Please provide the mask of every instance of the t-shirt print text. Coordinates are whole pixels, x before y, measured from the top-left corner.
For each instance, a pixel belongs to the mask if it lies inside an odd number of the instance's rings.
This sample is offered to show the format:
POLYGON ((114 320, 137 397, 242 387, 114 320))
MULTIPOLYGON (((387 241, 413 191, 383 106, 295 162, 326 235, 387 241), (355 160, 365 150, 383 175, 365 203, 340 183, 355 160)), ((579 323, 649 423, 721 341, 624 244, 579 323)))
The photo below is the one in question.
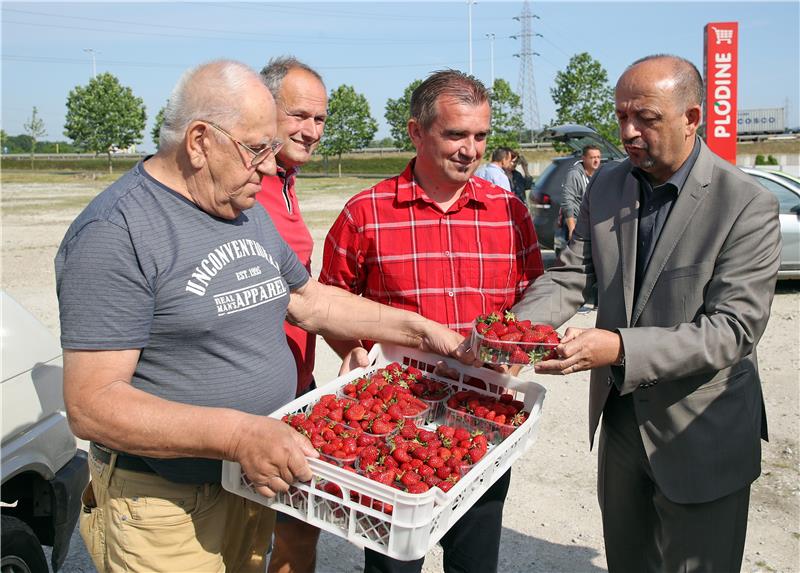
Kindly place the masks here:
POLYGON ((287 295, 287 287, 280 276, 255 285, 215 295, 214 298, 217 309, 218 316, 227 315, 256 307, 276 299, 287 295))
POLYGON ((207 288, 215 277, 230 263, 246 257, 259 257, 265 260, 277 270, 280 271, 279 265, 274 261, 272 257, 260 243, 251 239, 237 239, 223 244, 216 248, 203 258, 193 272, 186 285, 185 290, 200 296, 205 296, 207 288))

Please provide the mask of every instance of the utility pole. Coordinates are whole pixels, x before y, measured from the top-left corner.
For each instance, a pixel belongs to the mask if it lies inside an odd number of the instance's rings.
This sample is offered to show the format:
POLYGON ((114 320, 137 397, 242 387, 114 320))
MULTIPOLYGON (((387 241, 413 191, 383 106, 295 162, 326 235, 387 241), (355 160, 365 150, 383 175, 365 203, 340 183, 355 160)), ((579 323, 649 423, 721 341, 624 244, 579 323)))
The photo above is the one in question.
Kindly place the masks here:
POLYGON ((521 33, 517 36, 511 36, 511 38, 520 39, 521 43, 520 53, 513 55, 520 58, 519 89, 523 106, 523 116, 525 124, 531 131, 531 141, 533 141, 533 133, 540 128, 540 124, 533 69, 533 56, 540 54, 532 50, 531 39, 536 36, 542 36, 532 32, 531 23, 533 19, 539 19, 539 17, 531 12, 529 2, 525 0, 523 4, 523 9, 521 15, 513 18, 521 23, 521 33))
POLYGON ((90 54, 92 59, 92 78, 96 78, 96 55, 100 53, 91 48, 87 48, 89 49, 83 49, 84 52, 90 54))
POLYGON ((494 47, 495 33, 487 33, 486 36, 490 41, 490 88, 493 86, 495 78, 494 67, 494 47))
POLYGON ((476 0, 467 0, 468 10, 468 59, 469 65, 468 67, 470 76, 473 74, 473 63, 472 40, 472 5, 476 3, 476 0))

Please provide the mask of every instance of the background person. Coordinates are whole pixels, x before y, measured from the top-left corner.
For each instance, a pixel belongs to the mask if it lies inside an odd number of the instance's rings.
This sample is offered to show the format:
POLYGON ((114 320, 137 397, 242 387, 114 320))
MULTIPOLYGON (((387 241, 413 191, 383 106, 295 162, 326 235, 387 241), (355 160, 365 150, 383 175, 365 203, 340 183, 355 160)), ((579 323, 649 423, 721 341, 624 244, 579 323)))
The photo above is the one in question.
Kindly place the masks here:
POLYGON ((530 174, 527 160, 521 152, 511 150, 512 156, 512 163, 508 171, 506 172, 509 178, 511 186, 511 190, 527 207, 528 203, 528 190, 532 188, 533 178, 530 174), (521 167, 522 173, 517 169, 517 166, 521 167))
POLYGON ((477 168, 475 175, 507 191, 511 191, 511 185, 507 171, 512 168, 513 162, 512 153, 510 149, 503 147, 499 147, 492 152, 491 161, 477 168))
POLYGON ((295 366, 282 329, 284 316, 308 330, 342 338, 377 337, 442 353, 454 350, 463 337, 418 315, 386 307, 314 282, 255 200, 263 175, 275 175, 275 105, 257 73, 236 62, 219 60, 186 72, 169 98, 157 155, 146 158, 95 198, 70 226, 56 256, 56 276, 64 354, 64 397, 71 428, 77 437, 91 440, 89 463, 92 480, 84 494, 79 528, 98 571, 264 571, 263 557, 271 537, 274 512, 221 489, 221 460, 238 461, 258 492, 268 497, 312 476, 304 455, 317 455, 306 438, 267 414, 292 399, 296 391, 295 366))
MULTIPOLYGON (((485 87, 473 78, 455 70, 431 74, 412 94, 408 131, 417 153, 402 173, 350 198, 326 237, 320 281, 392 306, 414 311, 468 336, 478 314, 506 309, 517 301, 529 283, 543 272, 542 260, 528 208, 509 192, 473 175, 483 155, 490 126, 490 105, 485 87)), ((445 572, 490 573, 497 570, 503 507, 510 480, 510 471, 500 478, 442 538, 445 572)), ((365 572, 419 573, 424 559, 402 562, 368 549, 365 553, 365 572)), ((366 350, 360 341, 327 341, 344 358, 343 371, 367 364, 366 350)))
POLYGON ((674 56, 656 55, 639 60, 626 69, 616 84, 616 113, 628 159, 601 167, 588 186, 572 239, 561 257, 562 266, 554 267, 534 283, 514 310, 518 316, 558 326, 568 320, 597 283, 600 295, 596 329, 568 329, 558 351, 562 358, 537 364, 538 373, 566 374, 591 369, 589 400, 590 441, 603 414, 598 456, 598 491, 609 571, 740 571, 746 531, 750 486, 760 473, 760 439, 768 436, 755 348, 767 325, 779 262, 780 236, 777 199, 736 168, 712 153, 697 135, 704 90, 700 74, 689 61, 674 56))
MULTIPOLYGON (((292 57, 272 58, 261 71, 261 76, 274 97, 277 110, 277 135, 284 143, 276 156, 277 174, 262 177, 261 190, 255 197, 266 210, 281 236, 293 250, 310 275, 313 239, 303 219, 295 190, 296 175, 300 167, 309 161, 322 136, 327 116, 327 92, 321 76, 307 65, 292 57)), ((320 529, 278 511, 268 572, 272 573, 313 573, 316 565, 316 548, 320 529)), ((297 397, 315 388, 313 374, 315 354, 316 336, 289 322, 283 322, 287 340, 297 367, 297 397)))
MULTIPOLYGON (((595 145, 585 145, 582 150, 581 160, 574 165, 568 172, 562 187, 562 198, 560 212, 558 232, 564 237, 566 243, 570 241, 575 227, 583 196, 590 179, 601 163, 601 152, 599 147, 595 145)), ((561 248, 556 248, 556 256, 560 254, 561 248)))

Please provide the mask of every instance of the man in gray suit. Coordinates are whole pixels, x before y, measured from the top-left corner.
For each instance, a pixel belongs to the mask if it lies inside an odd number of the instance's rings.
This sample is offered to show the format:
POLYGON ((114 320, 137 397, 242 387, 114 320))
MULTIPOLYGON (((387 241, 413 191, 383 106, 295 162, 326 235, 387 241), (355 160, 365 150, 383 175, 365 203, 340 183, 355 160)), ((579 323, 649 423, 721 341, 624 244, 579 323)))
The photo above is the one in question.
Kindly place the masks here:
POLYGON ((601 167, 586 190, 573 236, 558 265, 537 280, 513 310, 521 317, 560 326, 570 318, 597 285, 599 300, 596 329, 568 329, 555 359, 538 364, 538 373, 565 374, 590 369, 589 434, 591 444, 602 413, 598 459, 598 490, 609 570, 625 572, 666 571, 740 571, 747 521, 750 485, 760 474, 760 438, 768 438, 755 348, 767 325, 779 262, 780 242, 777 201, 746 175, 711 152, 696 134, 701 116, 702 78, 691 62, 672 56, 656 55, 639 60, 626 69, 616 85, 616 113, 628 159, 601 167))

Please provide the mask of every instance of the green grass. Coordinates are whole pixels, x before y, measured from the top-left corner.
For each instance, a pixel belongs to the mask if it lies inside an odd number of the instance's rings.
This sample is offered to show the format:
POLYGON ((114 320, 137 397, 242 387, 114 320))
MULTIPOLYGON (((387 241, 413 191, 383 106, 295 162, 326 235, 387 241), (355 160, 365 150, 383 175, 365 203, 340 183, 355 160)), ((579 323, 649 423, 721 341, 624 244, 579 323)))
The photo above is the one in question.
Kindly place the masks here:
POLYGON ((50 184, 83 183, 103 188, 120 177, 123 171, 112 173, 114 174, 70 170, 46 170, 36 171, 13 169, 1 169, 0 174, 0 181, 4 184, 50 184))
MULTIPOLYGON (((32 166, 29 158, 19 158, 1 157, 0 162, 0 167, 3 171, 7 169, 31 171, 95 171, 99 173, 108 173, 108 167, 107 158, 103 157, 91 158, 73 158, 60 160, 42 159, 36 159, 32 166)), ((115 173, 124 173, 137 163, 138 158, 116 158, 111 161, 115 173)))

